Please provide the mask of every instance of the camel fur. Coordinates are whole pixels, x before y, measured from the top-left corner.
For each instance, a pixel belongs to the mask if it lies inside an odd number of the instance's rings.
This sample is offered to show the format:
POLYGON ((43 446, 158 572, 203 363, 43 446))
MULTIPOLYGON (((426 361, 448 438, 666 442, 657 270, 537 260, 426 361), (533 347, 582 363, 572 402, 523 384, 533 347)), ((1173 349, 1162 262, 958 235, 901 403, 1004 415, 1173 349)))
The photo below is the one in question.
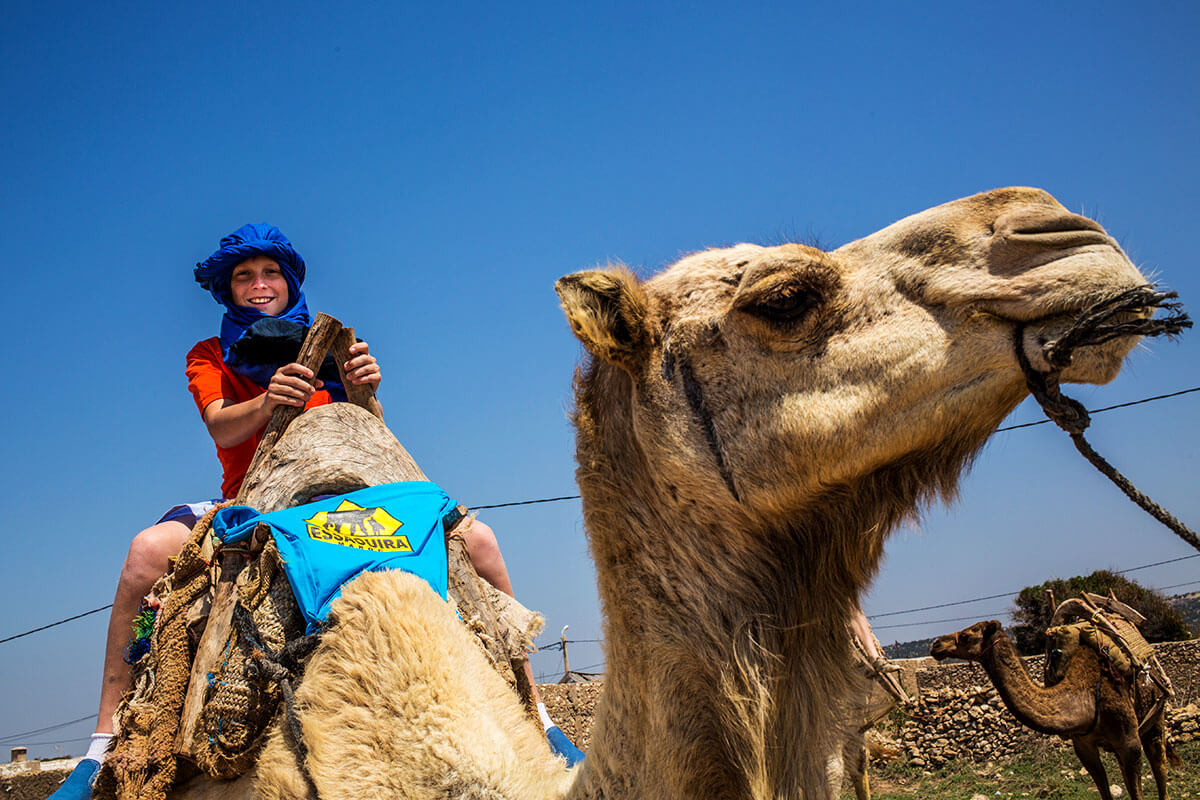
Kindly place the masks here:
POLYGON ((1145 749, 1161 800, 1167 800, 1167 760, 1179 761, 1167 739, 1161 716, 1139 733, 1139 722, 1153 705, 1152 689, 1122 676, 1107 666, 1095 650, 1078 646, 1064 663, 1061 681, 1049 686, 1038 686, 1029 675, 1012 642, 996 620, 979 622, 957 633, 941 637, 932 644, 931 653, 935 659, 960 658, 980 664, 995 685, 1005 705, 1019 721, 1038 732, 1070 738, 1076 754, 1095 783, 1102 800, 1111 800, 1112 796, 1099 750, 1113 752, 1120 766, 1125 786, 1132 800, 1142 800, 1140 769, 1142 754, 1145 749))
MULTIPOLYGON (((576 378, 577 478, 603 608, 608 678, 593 727, 593 745, 567 797, 656 800, 820 797, 827 784, 827 758, 844 739, 838 723, 849 688, 845 623, 878 567, 886 536, 925 502, 952 496, 959 476, 994 429, 1028 392, 1013 347, 1020 346, 1035 368, 1048 368, 1040 349, 1087 306, 1146 281, 1097 223, 1071 213, 1040 189, 994 190, 928 210, 828 253, 796 243, 764 248, 746 244, 693 254, 645 282, 623 268, 607 268, 568 275, 555 286, 572 329, 589 353, 576 378)), ((322 797, 558 797, 563 787, 550 776, 536 788, 514 786, 517 760, 539 777, 555 763, 507 723, 518 711, 516 698, 471 691, 455 670, 474 673, 481 658, 449 624, 424 629, 428 616, 449 616, 390 577, 361 592, 350 586, 339 616, 348 640, 332 638, 317 650, 300 691, 310 763, 322 797)), ((1114 378, 1134 339, 1082 349, 1062 380, 1101 383, 1114 378)), ((263 756, 257 788, 263 797, 304 796, 278 735, 263 756)))

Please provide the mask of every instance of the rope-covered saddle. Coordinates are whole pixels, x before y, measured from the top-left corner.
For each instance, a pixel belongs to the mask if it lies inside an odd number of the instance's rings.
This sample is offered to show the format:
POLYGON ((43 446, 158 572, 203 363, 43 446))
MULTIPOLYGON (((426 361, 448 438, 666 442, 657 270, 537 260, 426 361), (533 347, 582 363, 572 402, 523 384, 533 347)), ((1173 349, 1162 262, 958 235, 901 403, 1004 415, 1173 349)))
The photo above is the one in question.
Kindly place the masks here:
POLYGON ((92 795, 98 798, 162 798, 176 781, 179 765, 175 757, 175 742, 188 685, 198 632, 207 616, 212 597, 213 569, 204 553, 215 508, 197 522, 189 538, 176 558, 171 572, 157 582, 152 592, 159 602, 155 623, 150 636, 148 651, 132 665, 132 687, 122 700, 114 717, 114 745, 97 776, 92 795))

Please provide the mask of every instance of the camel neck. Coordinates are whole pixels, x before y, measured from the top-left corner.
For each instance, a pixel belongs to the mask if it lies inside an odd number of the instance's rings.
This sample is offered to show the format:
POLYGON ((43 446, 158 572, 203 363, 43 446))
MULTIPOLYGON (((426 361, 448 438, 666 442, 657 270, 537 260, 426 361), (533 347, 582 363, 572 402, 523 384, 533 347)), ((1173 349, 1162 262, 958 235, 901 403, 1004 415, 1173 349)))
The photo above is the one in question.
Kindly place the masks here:
POLYGON ((830 749, 802 742, 830 743, 838 726, 836 700, 848 696, 846 621, 855 606, 858 588, 868 583, 879 561, 884 536, 911 508, 920 482, 896 478, 908 468, 902 465, 810 499, 756 505, 732 495, 715 470, 688 470, 669 442, 655 441, 652 455, 635 434, 632 385, 621 371, 603 366, 580 379, 583 389, 575 417, 578 433, 578 480, 605 619, 606 689, 597 711, 589 757, 571 798, 741 798, 798 796, 803 788, 824 786, 830 749))
MULTIPOLYGON (((835 724, 829 697, 841 696, 847 643, 844 623, 852 603, 848 580, 825 567, 815 571, 829 580, 816 591, 797 561, 805 557, 793 530, 755 532, 756 548, 745 546, 749 535, 668 507, 643 503, 634 489, 623 497, 637 512, 588 516, 590 531, 605 612, 607 676, 587 764, 572 797, 670 798, 794 796, 800 787, 824 780, 825 757, 803 759, 778 743, 826 736, 835 724), (621 528, 602 528, 599 523, 621 520, 621 528), (762 541, 774 537, 780 542, 764 551, 762 541)), ((816 563, 821 557, 809 549, 808 561, 816 563)), ((603 508, 612 509, 616 500, 608 497, 603 508)))
POLYGON ((1006 706, 1021 723, 1042 733, 1060 735, 1076 735, 1087 732, 1094 724, 1096 713, 1096 701, 1095 690, 1098 674, 1084 658, 1074 658, 1068 665, 1066 676, 1060 683, 1048 688, 1034 683, 1009 636, 1001 632, 994 636, 980 663, 991 678, 1006 706))

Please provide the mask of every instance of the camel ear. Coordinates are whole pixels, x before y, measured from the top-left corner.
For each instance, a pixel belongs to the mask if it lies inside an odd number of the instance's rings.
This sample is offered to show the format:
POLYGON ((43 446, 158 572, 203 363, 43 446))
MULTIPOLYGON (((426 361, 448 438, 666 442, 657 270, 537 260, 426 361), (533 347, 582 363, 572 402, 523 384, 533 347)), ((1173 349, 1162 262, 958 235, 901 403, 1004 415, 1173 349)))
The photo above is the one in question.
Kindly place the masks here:
POLYGON ((1002 628, 1001 623, 997 620, 989 620, 984 627, 984 638, 989 640, 997 634, 1002 628))
POLYGON ((649 341, 646 296, 636 278, 627 270, 611 269, 579 272, 563 277, 556 282, 555 288, 572 330, 588 350, 596 357, 630 370, 639 359, 649 341))

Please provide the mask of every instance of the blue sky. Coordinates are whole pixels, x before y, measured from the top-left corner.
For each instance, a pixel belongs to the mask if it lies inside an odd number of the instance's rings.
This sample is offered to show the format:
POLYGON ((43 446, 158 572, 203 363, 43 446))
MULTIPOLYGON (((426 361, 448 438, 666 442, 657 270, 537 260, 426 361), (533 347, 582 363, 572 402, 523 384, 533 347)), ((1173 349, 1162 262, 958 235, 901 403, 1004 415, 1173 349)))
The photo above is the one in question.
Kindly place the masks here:
MULTIPOLYGON (((1070 208, 1100 219, 1137 263, 1191 302, 1200 295, 1192 238, 1200 211, 1198 10, 1193 4, 1045 3, 813 4, 388 4, 94 4, 52 2, 10 6, 0 27, 0 292, 8 318, 7 375, 23 382, 0 398, 4 453, 0 474, 10 498, 0 563, 1 638, 108 603, 129 538, 175 502, 210 497, 219 485, 216 458, 184 383, 183 353, 218 329, 219 307, 191 281, 191 266, 245 221, 279 224, 309 261, 308 304, 352 324, 380 358, 386 376, 380 394, 390 425, 428 474, 465 503, 477 505, 575 494, 569 379, 580 355, 551 290, 559 275, 617 259, 648 275, 692 250, 742 241, 814 240, 833 248, 926 207, 1000 185, 1040 185, 1070 208)), ((1045 426, 995 435, 950 509, 931 509, 920 528, 897 532, 865 607, 871 615, 1007 592, 1050 578, 1179 558, 1193 551, 1126 501, 1074 452, 1064 434, 1045 426)), ((485 513, 500 537, 520 599, 548 616, 548 642, 568 623, 573 640, 599 638, 599 613, 577 500, 485 513)), ((0 646, 0 738, 95 713, 105 615, 99 614, 0 646)), ((1097 416, 1093 444, 1182 520, 1198 525, 1196 403, 1195 394, 1097 416)), ((1070 391, 1092 408, 1200 386, 1197 334, 1141 346, 1114 384, 1070 391)), ((947 632, 971 620, 883 628, 926 620, 993 617, 1011 607, 1003 599, 875 620, 885 643, 947 632)), ((82 752, 90 722, 27 738, 33 755, 82 752)), ((1130 573, 1150 587, 1196 582, 1199 558, 1130 573)), ((595 644, 571 646, 574 667, 601 663, 595 644)), ((536 655, 535 671, 554 675, 558 654, 536 655)), ((1011 422, 1041 417, 1026 403, 1011 422)))

